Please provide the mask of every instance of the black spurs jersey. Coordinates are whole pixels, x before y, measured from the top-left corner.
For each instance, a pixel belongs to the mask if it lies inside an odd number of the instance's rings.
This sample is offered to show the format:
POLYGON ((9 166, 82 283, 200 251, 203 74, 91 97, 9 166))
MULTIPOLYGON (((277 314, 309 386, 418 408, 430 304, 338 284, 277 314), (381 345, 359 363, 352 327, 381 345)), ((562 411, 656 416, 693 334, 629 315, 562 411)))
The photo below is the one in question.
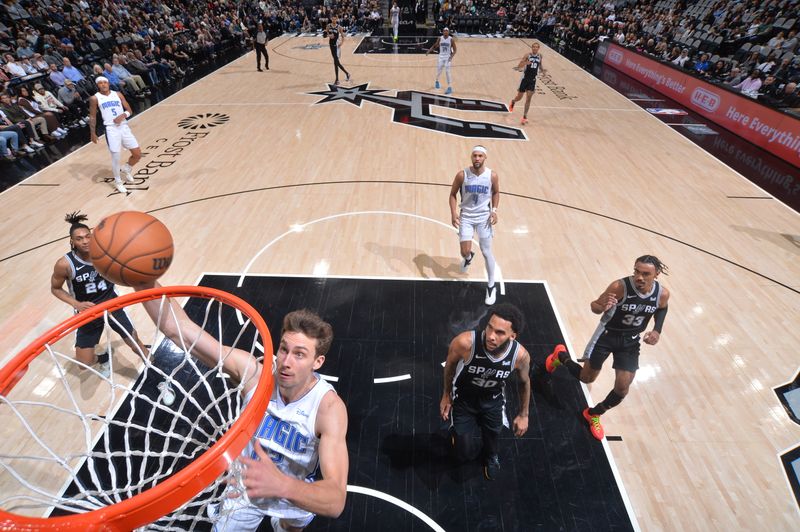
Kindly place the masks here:
POLYGON ((71 273, 71 277, 67 279, 68 290, 71 296, 80 301, 89 301, 93 303, 99 303, 113 298, 117 296, 114 289, 114 284, 100 276, 92 264, 83 260, 70 250, 65 256, 69 264, 71 273))
POLYGON ((644 331, 653 315, 657 310, 661 293, 661 286, 658 281, 654 281, 653 286, 649 294, 641 294, 636 290, 631 277, 621 278, 624 288, 624 295, 617 305, 606 312, 601 319, 601 324, 604 324, 606 330, 617 333, 634 335, 644 331))
POLYGON ((535 80, 537 76, 539 67, 541 62, 541 54, 529 54, 528 57, 529 64, 525 66, 523 77, 528 80, 535 80))
POLYGON ((338 40, 340 36, 340 30, 341 26, 337 23, 338 24, 329 23, 327 28, 329 41, 329 45, 333 47, 338 44, 338 40))
POLYGON ((484 331, 475 329, 472 333, 472 350, 467 361, 459 361, 454 379, 454 395, 482 395, 488 393, 494 394, 503 391, 506 379, 510 376, 515 367, 520 345, 516 340, 510 340, 505 350, 501 354, 494 356, 486 351, 484 345, 484 331))

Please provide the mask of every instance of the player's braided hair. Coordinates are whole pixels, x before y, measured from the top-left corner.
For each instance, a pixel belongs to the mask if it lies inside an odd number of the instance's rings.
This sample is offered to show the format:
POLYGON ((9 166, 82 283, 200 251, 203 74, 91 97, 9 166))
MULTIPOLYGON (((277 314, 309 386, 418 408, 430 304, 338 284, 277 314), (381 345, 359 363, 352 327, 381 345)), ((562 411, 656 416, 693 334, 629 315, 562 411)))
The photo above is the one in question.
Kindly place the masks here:
POLYGON ((69 236, 72 237, 73 233, 76 229, 83 228, 89 230, 91 229, 87 225, 82 222, 88 220, 88 216, 79 212, 81 211, 74 211, 76 212, 68 213, 65 217, 65 221, 70 224, 70 231, 69 236))
POLYGON ((668 267, 655 256, 651 255, 644 255, 638 258, 637 258, 635 262, 639 262, 654 265, 657 274, 663 273, 668 276, 668 267))

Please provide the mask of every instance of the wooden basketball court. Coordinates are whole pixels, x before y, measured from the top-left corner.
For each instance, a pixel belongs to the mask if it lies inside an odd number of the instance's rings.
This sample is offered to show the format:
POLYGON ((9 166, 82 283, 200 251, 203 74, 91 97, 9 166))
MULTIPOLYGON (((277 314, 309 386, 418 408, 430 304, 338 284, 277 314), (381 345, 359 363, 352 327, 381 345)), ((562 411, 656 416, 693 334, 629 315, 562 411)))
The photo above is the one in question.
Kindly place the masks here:
MULTIPOLYGON (((540 78, 527 126, 519 126, 523 101, 511 115, 502 108, 515 94, 519 74, 511 69, 529 49, 529 42, 512 39, 460 39, 453 69, 453 99, 447 108, 433 88, 436 57, 398 54, 352 54, 360 38, 346 39, 341 59, 354 78, 336 91, 329 50, 318 37, 283 37, 270 42, 270 72, 256 72, 253 54, 243 57, 135 117, 130 124, 145 154, 129 196, 117 195, 110 184, 110 159, 104 144, 88 145, 0 195, 4 231, 0 237, 0 360, 5 361, 41 333, 68 317, 71 310, 48 292, 53 263, 68 250, 65 213, 79 209, 89 215, 89 225, 118 210, 152 212, 172 230, 176 246, 174 262, 161 284, 194 284, 206 272, 278 276, 461 279, 483 280, 483 260, 478 255, 469 276, 460 274, 457 237, 449 222, 448 193, 454 174, 468 164, 471 147, 478 143, 488 147, 487 165, 498 172, 502 193, 493 249, 505 281, 545 280, 573 356, 579 356, 598 321, 588 305, 612 280, 630 274, 636 256, 654 253, 671 268, 661 280, 673 293, 661 343, 642 347, 641 367, 627 400, 603 417, 606 434, 622 437, 603 444, 616 468, 636 523, 644 530, 797 530, 800 516, 778 456, 800 442, 800 428, 790 419, 772 389, 794 379, 800 364, 800 216, 765 193, 617 93, 549 49, 543 49, 546 78, 540 78)), ((593 402, 601 401, 614 383, 610 362, 588 390, 593 402)), ((471 291, 457 305, 477 311, 484 305, 480 291, 471 291)), ((149 339, 144 313, 133 313, 134 321, 149 339)), ((497 530, 525 530, 525 523, 503 523, 497 530)), ((47 419, 54 432, 70 430, 57 419, 47 419)), ((550 480, 527 478, 532 485, 550 480)))

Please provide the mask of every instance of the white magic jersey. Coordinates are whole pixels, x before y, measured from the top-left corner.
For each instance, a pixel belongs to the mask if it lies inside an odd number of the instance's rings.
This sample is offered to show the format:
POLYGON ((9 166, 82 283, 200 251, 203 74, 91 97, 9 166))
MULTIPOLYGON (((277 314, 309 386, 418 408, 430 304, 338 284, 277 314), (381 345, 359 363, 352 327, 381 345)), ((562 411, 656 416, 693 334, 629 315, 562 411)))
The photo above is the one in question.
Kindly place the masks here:
POLYGON ((125 111, 120 98, 116 91, 111 91, 108 95, 104 95, 99 92, 96 93, 95 96, 98 102, 98 107, 101 113, 104 126, 114 125, 114 119, 125 111))
MULTIPOLYGON (((254 436, 258 440, 276 465, 283 473, 297 479, 312 482, 318 474, 319 456, 319 439, 316 433, 315 424, 320 402, 325 394, 334 388, 315 373, 317 382, 312 389, 297 401, 285 405, 276 385, 265 416, 254 436)), ((311 517, 312 514, 293 505, 286 499, 261 499, 251 501, 271 516, 292 519, 311 517)), ((248 457, 257 458, 251 442, 243 453, 248 457)))
POLYGON ((452 47, 452 36, 444 37, 443 36, 439 38, 439 59, 450 59, 452 47))
POLYGON ((492 185, 491 180, 492 170, 486 166, 480 175, 473 174, 471 166, 464 169, 464 180, 462 184, 460 192, 461 196, 460 217, 466 221, 481 221, 486 219, 489 215, 491 210, 492 185))

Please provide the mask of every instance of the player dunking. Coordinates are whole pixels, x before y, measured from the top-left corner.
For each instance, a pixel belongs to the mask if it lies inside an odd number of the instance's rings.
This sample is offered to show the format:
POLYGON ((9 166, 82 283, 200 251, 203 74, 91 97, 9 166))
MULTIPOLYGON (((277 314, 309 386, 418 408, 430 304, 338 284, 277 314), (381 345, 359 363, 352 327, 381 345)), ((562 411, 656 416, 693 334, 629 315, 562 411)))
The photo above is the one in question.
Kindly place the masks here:
POLYGON ((531 52, 523 57, 515 69, 523 71, 523 75, 516 95, 509 105, 509 111, 512 113, 516 102, 522 99, 523 95, 526 97, 523 116, 520 124, 524 125, 528 123, 527 115, 530 107, 531 99, 534 93, 537 75, 540 69, 543 74, 546 73, 542 63, 542 57, 539 51, 540 46, 538 42, 531 43, 531 52))
POLYGON ((343 44, 344 38, 344 29, 338 22, 338 16, 334 15, 331 17, 331 21, 327 26, 326 31, 329 41, 329 45, 334 64, 335 72, 335 79, 334 84, 339 85, 339 68, 346 74, 346 81, 350 81, 350 74, 341 63, 339 58, 341 45, 343 44))
POLYGON ((486 328, 463 332, 454 338, 450 344, 444 371, 444 390, 440 403, 440 414, 444 420, 451 419, 454 448, 457 460, 463 462, 474 459, 476 454, 472 441, 474 433, 480 428, 483 442, 484 475, 487 480, 495 480, 499 473, 498 439, 503 426, 508 426, 505 411, 505 382, 513 371, 517 369, 519 379, 520 409, 513 421, 514 436, 520 437, 527 432, 531 391, 529 374, 530 368, 530 354, 516 339, 523 329, 522 313, 512 304, 504 303, 489 308, 486 328))
MULTIPOLYGON (((279 346, 275 355, 274 388, 263 420, 239 459, 244 466, 243 481, 249 502, 232 490, 212 512, 217 519, 213 529, 218 532, 255 532, 264 518, 269 516, 274 532, 297 532, 308 526, 316 514, 337 518, 345 506, 348 463, 346 436, 348 419, 345 405, 331 386, 315 372, 322 366, 333 339, 332 327, 313 312, 301 309, 284 316, 279 346)), ((164 334, 178 345, 192 345, 192 355, 211 367, 216 366, 221 357, 224 370, 232 379, 242 384, 243 401, 247 403, 252 398, 263 368, 262 363, 247 351, 222 345, 192 320, 178 303, 169 299, 170 311, 164 313, 160 299, 143 303, 148 314, 164 334)), ((153 284, 134 287, 139 291, 153 284)))
POLYGON ((445 27, 442 31, 442 36, 438 37, 436 41, 426 53, 427 56, 433 49, 438 47, 439 50, 435 86, 436 90, 440 88, 440 84, 439 80, 441 75, 442 70, 445 70, 447 84, 447 88, 445 94, 452 94, 451 79, 451 62, 456 53, 457 49, 455 39, 450 35, 449 28, 445 27))
MULTIPOLYGON (((73 307, 76 314, 107 300, 117 297, 113 284, 100 276, 90 261, 89 246, 91 235, 89 227, 83 223, 88 217, 75 211, 64 218, 70 225, 70 251, 56 261, 51 280, 51 293, 57 298, 73 307), (68 291, 63 288, 66 282, 68 291)), ((88 366, 94 365, 99 360, 95 353, 95 347, 99 342, 106 322, 102 316, 77 329, 75 345, 76 359, 88 366)), ((111 313, 108 320, 111 327, 133 351, 142 355, 148 351, 141 341, 123 308, 111 313)), ((105 377, 109 377, 108 352, 99 361, 98 370, 105 377)))
POLYGON ((134 181, 132 174, 132 168, 141 158, 141 151, 137 141, 126 122, 133 112, 124 96, 119 92, 111 91, 108 79, 103 76, 98 76, 95 81, 99 91, 90 97, 90 133, 92 142, 97 143, 98 139, 96 131, 96 115, 99 107, 105 129, 106 141, 112 157, 112 169, 117 191, 123 194, 128 193, 120 177, 120 170, 125 177, 125 180, 130 183, 134 181), (121 151, 122 147, 129 149, 131 154, 126 164, 120 169, 121 151))
POLYGON ((393 1, 390 10, 390 18, 393 31, 393 37, 394 43, 398 41, 399 24, 400 10, 398 6, 396 1, 393 1))
POLYGON ((650 318, 654 317, 654 328, 640 337, 648 346, 658 343, 667 311, 670 292, 656 280, 660 273, 666 273, 667 268, 656 256, 644 255, 635 260, 633 275, 612 282, 598 298, 590 303, 592 312, 603 315, 599 324, 586 349, 584 356, 589 361, 582 366, 571 359, 562 346, 546 358, 546 369, 550 373, 563 364, 574 377, 587 384, 595 381, 607 357, 613 352, 614 358, 615 380, 614 387, 605 399, 592 408, 585 409, 582 414, 589 424, 592 435, 600 441, 605 435, 600 420, 600 416, 620 403, 628 393, 639 365, 640 335, 646 329, 650 318))
POLYGON ((487 155, 486 147, 474 146, 471 155, 472 166, 458 172, 453 181, 449 198, 452 225, 458 229, 462 262, 461 271, 466 272, 474 256, 472 249, 472 237, 477 232, 481 251, 485 259, 488 281, 485 301, 486 305, 493 305, 496 299, 495 272, 495 260, 492 253, 493 226, 498 222, 497 211, 500 195, 498 174, 484 165, 487 155), (459 210, 457 197, 460 193, 461 199, 459 210))

